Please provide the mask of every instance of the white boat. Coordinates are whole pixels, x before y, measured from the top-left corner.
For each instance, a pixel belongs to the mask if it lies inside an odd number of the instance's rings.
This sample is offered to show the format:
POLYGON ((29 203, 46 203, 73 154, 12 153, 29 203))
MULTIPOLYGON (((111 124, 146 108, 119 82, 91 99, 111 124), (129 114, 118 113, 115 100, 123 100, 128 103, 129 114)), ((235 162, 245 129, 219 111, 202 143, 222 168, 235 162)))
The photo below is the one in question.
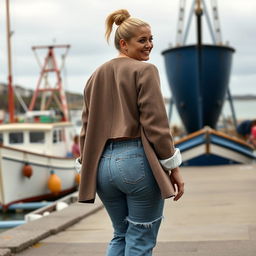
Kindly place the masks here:
POLYGON ((9 0, 6 1, 7 9, 6 19, 7 31, 8 67, 8 106, 9 124, 0 124, 0 204, 4 210, 11 204, 19 202, 36 201, 53 197, 60 196, 75 190, 77 186, 76 181, 75 161, 70 152, 73 142, 73 138, 76 133, 75 127, 69 121, 69 117, 68 106, 64 88, 62 84, 61 71, 64 66, 64 60, 71 45, 59 45, 37 46, 32 47, 41 70, 35 91, 31 100, 29 107, 18 97, 18 98, 26 113, 24 123, 17 122, 17 116, 15 116, 14 89, 12 75, 11 46, 11 35, 9 5, 9 0), (60 69, 58 66, 54 51, 55 47, 65 50, 65 54, 62 54, 62 64, 60 69), (46 56, 43 63, 40 62, 40 57, 35 53, 40 50, 47 50, 46 56), (57 188, 55 185, 57 181, 57 188))
POLYGON ((75 135, 75 128, 70 122, 60 122, 58 123, 12 123, 0 125, 0 139, 4 142, 0 149, 0 205, 2 205, 3 209, 7 209, 9 205, 19 202, 37 201, 63 195, 69 193, 77 188, 77 184, 75 180, 76 176, 76 172, 74 166, 74 158, 71 157, 70 153, 72 145, 73 136, 75 135), (48 188, 48 181, 53 170, 61 181, 61 189, 58 194, 53 194, 48 188), (23 175, 23 167, 27 164, 32 167, 32 174, 29 178, 23 175))

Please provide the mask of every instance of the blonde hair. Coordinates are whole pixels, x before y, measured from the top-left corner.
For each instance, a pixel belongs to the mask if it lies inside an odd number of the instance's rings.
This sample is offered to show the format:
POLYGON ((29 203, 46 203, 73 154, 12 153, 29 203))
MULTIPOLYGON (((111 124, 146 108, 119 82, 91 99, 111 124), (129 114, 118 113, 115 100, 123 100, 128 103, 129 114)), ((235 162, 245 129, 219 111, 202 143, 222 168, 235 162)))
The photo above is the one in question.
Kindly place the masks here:
POLYGON ((106 29, 105 36, 108 43, 109 41, 110 35, 112 31, 114 22, 118 27, 115 33, 115 37, 114 41, 116 49, 120 50, 120 44, 119 46, 120 39, 125 39, 123 40, 129 41, 134 35, 134 33, 138 27, 145 26, 149 26, 149 24, 139 19, 130 17, 130 16, 129 12, 125 9, 121 9, 112 13, 107 17, 106 22, 106 29))

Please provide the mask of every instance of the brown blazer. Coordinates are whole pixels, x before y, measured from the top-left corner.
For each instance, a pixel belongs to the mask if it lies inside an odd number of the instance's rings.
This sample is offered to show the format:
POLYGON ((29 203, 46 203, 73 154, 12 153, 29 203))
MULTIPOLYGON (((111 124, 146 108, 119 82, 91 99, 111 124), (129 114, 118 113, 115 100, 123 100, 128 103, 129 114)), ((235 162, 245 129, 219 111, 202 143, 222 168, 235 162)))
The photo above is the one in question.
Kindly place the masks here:
POLYGON ((124 57, 110 60, 98 68, 89 79, 84 90, 84 105, 82 117, 82 128, 80 136, 81 156, 82 165, 81 170, 81 181, 79 189, 79 201, 86 203, 93 203, 95 199, 98 162, 104 149, 105 143, 109 138, 128 137, 141 137, 143 146, 148 160, 160 189, 163 198, 167 198, 174 195, 174 190, 168 175, 163 169, 158 159, 165 159, 169 158, 173 155, 175 150, 170 132, 169 124, 163 99, 160 88, 160 83, 158 71, 154 65, 129 58, 124 57))

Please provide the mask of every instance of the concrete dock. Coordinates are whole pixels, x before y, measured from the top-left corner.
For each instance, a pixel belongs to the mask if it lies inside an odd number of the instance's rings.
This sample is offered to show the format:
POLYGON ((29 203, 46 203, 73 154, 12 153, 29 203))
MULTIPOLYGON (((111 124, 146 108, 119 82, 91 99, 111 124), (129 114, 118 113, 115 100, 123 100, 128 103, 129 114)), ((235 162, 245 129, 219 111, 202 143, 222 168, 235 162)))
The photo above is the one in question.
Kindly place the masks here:
MULTIPOLYGON (((166 201, 164 213, 165 217, 160 230, 157 246, 154 251, 154 256, 256 256, 256 165, 229 165, 231 166, 207 167, 190 167, 182 168, 183 175, 186 185, 185 195, 177 203, 170 200, 166 201)), ((71 255, 96 256, 105 255, 107 244, 112 235, 112 228, 108 217, 100 202, 92 206, 80 204, 75 204, 59 212, 0 234, 0 256, 14 255, 21 256, 60 256, 71 255), (25 233, 30 242, 25 239, 25 233), (19 244, 18 239, 22 240, 19 244)))

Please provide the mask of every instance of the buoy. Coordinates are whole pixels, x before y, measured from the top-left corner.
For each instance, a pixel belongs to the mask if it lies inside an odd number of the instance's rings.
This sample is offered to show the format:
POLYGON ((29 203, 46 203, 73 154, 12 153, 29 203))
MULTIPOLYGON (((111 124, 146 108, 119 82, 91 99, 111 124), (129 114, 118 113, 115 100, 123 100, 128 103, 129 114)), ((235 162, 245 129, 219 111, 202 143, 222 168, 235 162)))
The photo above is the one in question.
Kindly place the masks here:
POLYGON ((33 172, 32 166, 27 163, 26 162, 22 169, 23 175, 28 178, 30 178, 32 176, 33 172))
POLYGON ((48 180, 48 187, 51 192, 56 195, 61 191, 61 179, 57 176, 53 170, 52 169, 50 176, 48 180))
POLYGON ((81 178, 80 173, 76 173, 75 177, 75 181, 78 186, 80 184, 80 180, 81 178))

